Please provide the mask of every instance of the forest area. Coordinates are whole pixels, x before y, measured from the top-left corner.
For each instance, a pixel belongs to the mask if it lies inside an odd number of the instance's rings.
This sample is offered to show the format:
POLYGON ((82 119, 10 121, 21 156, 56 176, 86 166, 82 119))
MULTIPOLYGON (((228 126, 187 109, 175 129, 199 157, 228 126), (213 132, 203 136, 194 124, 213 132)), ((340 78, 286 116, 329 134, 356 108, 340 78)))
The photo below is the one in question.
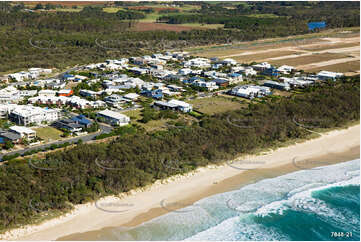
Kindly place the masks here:
POLYGON ((132 189, 148 185, 159 179, 188 172, 202 166, 219 163, 241 154, 251 154, 256 150, 269 148, 291 140, 309 138, 310 132, 295 124, 294 120, 309 120, 307 124, 321 132, 327 128, 338 128, 360 119, 360 81, 358 77, 346 77, 337 82, 328 82, 309 87, 288 97, 267 97, 260 101, 251 102, 247 108, 206 116, 190 126, 180 128, 172 127, 165 131, 146 132, 140 127, 124 127, 117 138, 109 143, 81 144, 48 154, 45 160, 14 159, 0 166, 0 230, 8 229, 20 224, 28 223, 46 213, 60 211, 67 211, 74 204, 81 204, 107 195, 130 191, 132 189), (229 120, 242 122, 232 126, 229 120))
MULTIPOLYGON (((231 8, 224 3, 214 4, 203 2, 187 2, 187 4, 201 5, 199 9, 189 10, 186 15, 182 12, 170 13, 163 11, 157 21, 172 24, 190 23, 211 24, 224 24, 224 28, 210 29, 195 29, 180 32, 160 30, 139 32, 131 30, 135 24, 146 17, 148 8, 144 11, 131 9, 120 4, 124 9, 113 13, 105 12, 101 6, 87 6, 77 12, 47 11, 34 12, 25 10, 20 4, 16 5, 6 2, 0 2, 0 73, 19 70, 32 67, 53 68, 63 69, 78 64, 85 64, 103 61, 107 59, 142 55, 170 49, 180 49, 188 47, 215 44, 223 44, 228 43, 309 33, 306 22, 315 21, 327 21, 327 28, 350 27, 359 26, 359 14, 357 2, 255 2, 235 5, 231 8)), ((146 5, 146 2, 139 2, 139 6, 146 5)), ((134 3, 128 6, 138 5, 134 3)))

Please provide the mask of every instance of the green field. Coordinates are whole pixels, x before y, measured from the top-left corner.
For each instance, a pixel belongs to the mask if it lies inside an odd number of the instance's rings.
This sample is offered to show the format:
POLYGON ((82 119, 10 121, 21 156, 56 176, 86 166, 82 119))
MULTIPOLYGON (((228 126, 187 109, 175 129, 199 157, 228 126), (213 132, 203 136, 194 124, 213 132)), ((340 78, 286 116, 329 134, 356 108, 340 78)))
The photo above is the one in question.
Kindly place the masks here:
POLYGON ((211 97, 209 98, 202 98, 189 101, 189 103, 193 104, 193 109, 209 115, 215 114, 216 113, 220 113, 228 111, 236 110, 241 108, 241 104, 239 102, 229 99, 222 97, 211 97))
POLYGON ((48 142, 48 141, 52 141, 56 140, 61 139, 61 135, 64 133, 59 130, 55 128, 51 127, 41 127, 43 128, 34 129, 36 132, 38 137, 39 137, 45 141, 48 142))

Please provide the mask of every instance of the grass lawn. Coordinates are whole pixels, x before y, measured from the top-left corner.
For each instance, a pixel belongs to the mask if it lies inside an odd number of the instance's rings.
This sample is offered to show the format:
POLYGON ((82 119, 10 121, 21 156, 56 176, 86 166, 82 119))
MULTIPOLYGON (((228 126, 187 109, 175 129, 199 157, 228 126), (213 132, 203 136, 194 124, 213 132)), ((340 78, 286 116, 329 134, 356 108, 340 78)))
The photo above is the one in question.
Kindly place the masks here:
POLYGON ((142 118, 141 115, 141 110, 139 109, 135 110, 132 110, 121 112, 123 114, 130 117, 133 122, 133 120, 135 121, 142 118))
POLYGON ((55 128, 51 127, 41 127, 43 128, 34 129, 36 132, 37 136, 41 138, 45 141, 48 142, 48 141, 52 141, 56 140, 61 139, 61 136, 59 135, 63 134, 63 132, 55 128))
POLYGON ((196 121, 196 119, 187 114, 185 114, 178 112, 179 117, 177 120, 171 119, 166 119, 152 120, 145 124, 138 121, 136 120, 140 120, 142 118, 141 113, 141 109, 137 109, 139 110, 133 110, 121 112, 121 113, 130 117, 131 119, 131 123, 139 125, 145 128, 146 131, 165 130, 168 128, 167 125, 168 122, 184 122, 188 124, 189 125, 195 121, 196 121))
POLYGON ((211 97, 209 98, 202 98, 189 101, 193 106, 194 109, 206 114, 211 115, 215 114, 216 113, 220 113, 228 111, 240 109, 242 106, 239 102, 235 101, 233 101, 224 97, 211 97))
POLYGON ((120 10, 124 10, 124 8, 120 7, 107 7, 102 9, 104 10, 102 11, 109 13, 115 13, 120 10))
POLYGON ((252 15, 247 15, 247 17, 263 18, 276 18, 280 17, 274 14, 250 14, 252 15))
POLYGON ((134 123, 139 125, 145 128, 147 132, 148 131, 151 131, 156 130, 165 129, 165 124, 171 119, 164 119, 156 120, 152 120, 147 123, 143 123, 136 120, 140 120, 142 118, 140 109, 136 109, 138 110, 131 110, 123 112, 121 112, 121 113, 130 117, 131 119, 131 123, 134 123))

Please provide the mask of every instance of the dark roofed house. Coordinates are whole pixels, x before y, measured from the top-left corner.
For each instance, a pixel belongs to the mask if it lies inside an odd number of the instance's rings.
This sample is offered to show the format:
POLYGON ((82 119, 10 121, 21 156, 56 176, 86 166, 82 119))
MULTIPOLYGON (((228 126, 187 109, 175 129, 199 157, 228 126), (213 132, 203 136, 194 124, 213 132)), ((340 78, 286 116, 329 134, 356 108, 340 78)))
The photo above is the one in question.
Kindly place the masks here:
POLYGON ((225 79, 215 79, 211 81, 216 82, 217 85, 220 86, 225 87, 229 85, 229 81, 225 79))
POLYGON ((83 128, 83 126, 82 125, 75 122, 74 120, 70 119, 62 119, 64 120, 59 120, 53 123, 53 126, 60 129, 64 129, 68 130, 68 131, 73 133, 74 132, 78 132, 82 130, 83 128))
POLYGON ((6 142, 7 141, 11 141, 13 143, 19 143, 21 139, 21 135, 18 134, 13 132, 5 131, 1 130, 0 133, 0 143, 2 143, 2 144, 6 142))
POLYGON ((75 123, 79 124, 88 128, 89 127, 92 125, 92 120, 91 122, 88 118, 87 120, 84 115, 77 115, 79 116, 72 117, 72 119, 75 123))
POLYGON ((161 89, 157 89, 155 90, 144 90, 140 93, 143 95, 147 97, 151 97, 157 99, 162 99, 163 97, 163 93, 161 89))

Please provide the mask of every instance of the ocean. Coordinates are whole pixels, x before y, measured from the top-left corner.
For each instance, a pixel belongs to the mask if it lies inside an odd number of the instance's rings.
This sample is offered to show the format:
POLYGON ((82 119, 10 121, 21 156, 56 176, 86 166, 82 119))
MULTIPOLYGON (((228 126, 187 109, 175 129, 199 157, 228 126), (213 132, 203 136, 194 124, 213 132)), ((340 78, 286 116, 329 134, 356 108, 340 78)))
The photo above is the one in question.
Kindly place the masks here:
POLYGON ((131 229, 116 228, 106 229, 93 240, 239 240, 243 241, 256 240, 283 240, 304 241, 341 240, 360 241, 360 159, 342 163, 312 169, 302 170, 278 177, 262 180, 253 184, 247 185, 232 191, 211 196, 203 199, 190 206, 170 212, 164 215, 151 220, 131 229))

